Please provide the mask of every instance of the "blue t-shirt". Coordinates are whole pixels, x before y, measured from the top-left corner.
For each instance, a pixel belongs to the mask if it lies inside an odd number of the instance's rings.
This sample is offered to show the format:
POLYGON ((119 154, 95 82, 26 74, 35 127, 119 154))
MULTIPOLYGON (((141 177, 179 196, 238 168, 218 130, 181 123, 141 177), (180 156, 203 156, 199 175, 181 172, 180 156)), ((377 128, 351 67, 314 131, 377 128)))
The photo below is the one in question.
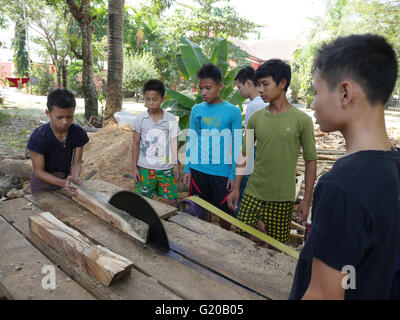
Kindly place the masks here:
POLYGON ((59 141, 54 134, 50 126, 50 122, 49 122, 37 128, 33 132, 28 142, 27 149, 44 155, 45 163, 45 171, 50 173, 57 172, 64 172, 68 175, 70 174, 73 152, 75 148, 84 146, 89 141, 89 137, 84 129, 78 125, 72 123, 68 131, 65 143, 59 141))
POLYGON ((388 299, 395 270, 396 258, 400 250, 400 152, 394 151, 362 151, 340 158, 330 171, 321 177, 315 189, 313 200, 312 217, 312 225, 309 237, 301 251, 290 296, 290 299, 301 299, 310 284, 313 257, 317 258, 332 268, 342 272, 349 270, 349 266, 354 267, 355 288, 349 287, 345 292, 345 299, 388 299))
POLYGON ((242 139, 242 121, 241 110, 228 102, 225 101, 217 104, 209 104, 204 102, 193 107, 191 113, 189 130, 186 157, 185 173, 189 173, 191 168, 204 173, 218 176, 227 177, 231 180, 235 180, 236 161, 240 151, 242 139), (234 160, 232 162, 232 153, 234 160))

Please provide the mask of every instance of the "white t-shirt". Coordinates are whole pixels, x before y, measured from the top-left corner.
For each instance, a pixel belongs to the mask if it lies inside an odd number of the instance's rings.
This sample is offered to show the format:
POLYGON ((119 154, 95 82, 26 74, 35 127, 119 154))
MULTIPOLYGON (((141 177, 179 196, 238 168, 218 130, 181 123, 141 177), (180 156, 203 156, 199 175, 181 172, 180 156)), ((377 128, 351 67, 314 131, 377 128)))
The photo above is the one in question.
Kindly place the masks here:
MULTIPOLYGON (((253 113, 265 107, 270 104, 264 102, 260 96, 257 96, 249 103, 246 110, 245 119, 245 128, 247 128, 247 125, 248 121, 253 113)), ((253 156, 249 161, 250 162, 246 169, 245 175, 250 175, 254 168, 254 153, 253 156)), ((256 146, 256 142, 255 140, 255 144, 256 146)))
POLYGON ((171 139, 176 137, 179 135, 180 131, 178 123, 174 115, 164 110, 163 111, 163 118, 156 123, 154 121, 149 115, 148 111, 146 111, 136 117, 133 123, 133 130, 141 134, 140 141, 140 151, 137 165, 148 169, 165 170, 172 168, 174 164, 172 157, 171 158, 172 152, 170 143, 171 139))
POLYGON ((253 113, 267 106, 268 104, 269 103, 265 103, 260 96, 258 96, 254 98, 247 106, 245 117, 245 127, 247 127, 247 124, 250 117, 253 113))

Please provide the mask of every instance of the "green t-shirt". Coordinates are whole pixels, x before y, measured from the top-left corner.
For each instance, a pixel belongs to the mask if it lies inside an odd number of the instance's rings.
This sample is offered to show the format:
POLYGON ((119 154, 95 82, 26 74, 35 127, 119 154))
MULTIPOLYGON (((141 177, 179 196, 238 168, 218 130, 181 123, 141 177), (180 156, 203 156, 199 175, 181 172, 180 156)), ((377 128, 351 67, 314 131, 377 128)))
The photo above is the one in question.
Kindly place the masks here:
MULTIPOLYGON (((271 114, 264 108, 254 113, 249 119, 247 129, 254 129, 254 140, 257 141, 254 168, 248 181, 245 191, 258 199, 265 201, 294 201, 296 184, 296 170, 297 162, 301 146, 303 150, 303 157, 305 161, 317 160, 317 157, 313 123, 310 117, 295 107, 292 107, 286 112, 279 114, 271 114)), ((242 152, 246 155, 246 139, 243 140, 242 152)))

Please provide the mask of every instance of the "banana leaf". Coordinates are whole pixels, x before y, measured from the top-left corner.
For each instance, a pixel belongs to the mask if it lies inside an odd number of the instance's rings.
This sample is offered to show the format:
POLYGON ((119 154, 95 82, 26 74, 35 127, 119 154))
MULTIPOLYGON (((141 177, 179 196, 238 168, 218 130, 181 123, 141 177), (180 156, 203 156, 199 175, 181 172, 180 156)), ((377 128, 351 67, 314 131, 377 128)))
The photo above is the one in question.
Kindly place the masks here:
POLYGON ((191 41, 183 37, 182 36, 181 41, 182 44, 180 48, 181 49, 182 59, 187 71, 189 77, 196 75, 197 71, 205 64, 210 62, 206 55, 202 51, 202 50, 198 45, 191 41))
POLYGON ((167 88, 166 91, 166 96, 174 100, 180 104, 180 105, 189 110, 196 104, 195 100, 169 88, 167 88))
POLYGON ((227 72, 228 68, 228 46, 227 39, 217 39, 215 42, 216 44, 212 50, 210 57, 210 62, 217 66, 221 68, 223 76, 227 72))

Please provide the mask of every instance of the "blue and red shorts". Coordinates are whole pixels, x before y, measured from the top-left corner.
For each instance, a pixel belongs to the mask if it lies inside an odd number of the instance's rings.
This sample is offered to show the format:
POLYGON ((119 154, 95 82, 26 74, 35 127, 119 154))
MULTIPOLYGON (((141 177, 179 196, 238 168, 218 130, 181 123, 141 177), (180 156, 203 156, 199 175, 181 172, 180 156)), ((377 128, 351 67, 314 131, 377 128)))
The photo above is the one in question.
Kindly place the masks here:
POLYGON ((227 203, 227 198, 230 192, 227 191, 226 186, 227 188, 228 177, 216 176, 208 174, 193 169, 189 169, 191 170, 191 180, 189 192, 189 196, 195 195, 210 203, 216 207, 231 215, 232 212, 227 203))

